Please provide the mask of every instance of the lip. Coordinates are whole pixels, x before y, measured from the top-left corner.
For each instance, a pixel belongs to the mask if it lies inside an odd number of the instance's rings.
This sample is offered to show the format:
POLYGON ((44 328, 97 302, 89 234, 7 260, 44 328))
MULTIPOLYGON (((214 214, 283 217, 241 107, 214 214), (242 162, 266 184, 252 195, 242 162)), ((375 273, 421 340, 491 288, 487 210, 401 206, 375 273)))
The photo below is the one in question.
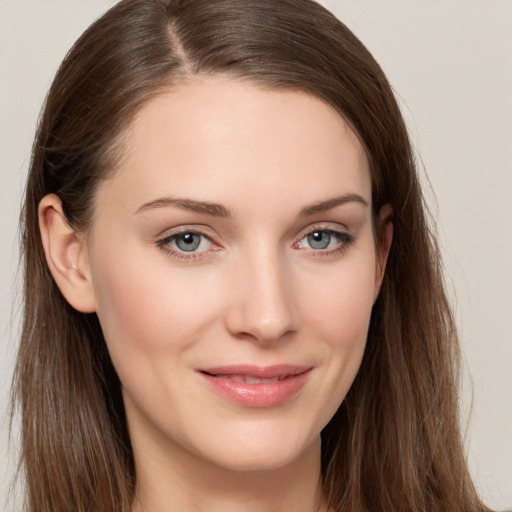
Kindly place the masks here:
POLYGON ((233 365, 218 367, 202 368, 196 370, 213 391, 229 401, 242 406, 253 408, 262 408, 276 406, 285 402, 297 394, 306 382, 313 368, 309 366, 282 364, 265 367, 246 364, 242 365, 233 365))

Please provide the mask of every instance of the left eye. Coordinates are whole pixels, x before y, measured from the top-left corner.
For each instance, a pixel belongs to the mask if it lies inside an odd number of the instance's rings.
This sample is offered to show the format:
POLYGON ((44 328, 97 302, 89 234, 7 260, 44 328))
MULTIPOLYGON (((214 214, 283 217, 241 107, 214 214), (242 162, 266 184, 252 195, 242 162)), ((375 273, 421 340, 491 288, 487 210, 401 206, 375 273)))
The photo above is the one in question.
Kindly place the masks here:
POLYGON ((348 235, 331 230, 314 230, 301 239, 298 244, 300 248, 309 248, 315 250, 322 251, 336 248, 350 242, 348 235))
POLYGON ((182 252, 192 253, 195 252, 201 252, 209 249, 211 242, 206 236, 201 234, 192 232, 186 232, 173 235, 162 241, 161 245, 165 244, 169 246, 173 249, 182 252))

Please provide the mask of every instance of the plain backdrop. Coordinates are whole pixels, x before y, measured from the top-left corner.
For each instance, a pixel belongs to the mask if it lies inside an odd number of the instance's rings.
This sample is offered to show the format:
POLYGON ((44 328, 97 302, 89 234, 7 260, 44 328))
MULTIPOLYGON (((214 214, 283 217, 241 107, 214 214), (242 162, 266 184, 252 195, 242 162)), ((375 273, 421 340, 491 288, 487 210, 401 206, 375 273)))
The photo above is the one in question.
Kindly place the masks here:
MULTIPOLYGON (((422 164, 422 173, 434 216, 438 219, 439 233, 445 257, 446 276, 460 331, 464 354, 464 384, 461 391, 461 408, 469 463, 477 488, 488 505, 498 510, 512 509, 512 209, 510 203, 512 192, 512 0, 327 0, 323 2, 359 36, 384 68, 398 96, 422 164)), ((0 0, 0 338, 1 348, 0 369, 0 510, 7 510, 3 504, 15 468, 17 430, 15 425, 10 449, 8 445, 7 406, 19 320, 15 283, 18 263, 17 230, 19 208, 38 113, 56 68, 75 39, 100 13, 113 4, 113 0, 0 0)))

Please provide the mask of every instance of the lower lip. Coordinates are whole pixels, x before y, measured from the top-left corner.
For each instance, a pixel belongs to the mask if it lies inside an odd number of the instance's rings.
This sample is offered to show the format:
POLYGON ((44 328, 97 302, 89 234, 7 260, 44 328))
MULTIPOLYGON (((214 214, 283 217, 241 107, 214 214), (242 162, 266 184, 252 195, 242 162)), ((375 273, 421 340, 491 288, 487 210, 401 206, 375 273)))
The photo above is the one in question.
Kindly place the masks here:
POLYGON ((256 383, 248 383, 240 382, 221 376, 214 376, 200 372, 200 374, 214 391, 228 400, 238 405, 253 408, 261 408, 277 406, 287 401, 297 394, 304 385, 310 374, 311 368, 297 375, 289 377, 281 381, 276 382, 256 383))

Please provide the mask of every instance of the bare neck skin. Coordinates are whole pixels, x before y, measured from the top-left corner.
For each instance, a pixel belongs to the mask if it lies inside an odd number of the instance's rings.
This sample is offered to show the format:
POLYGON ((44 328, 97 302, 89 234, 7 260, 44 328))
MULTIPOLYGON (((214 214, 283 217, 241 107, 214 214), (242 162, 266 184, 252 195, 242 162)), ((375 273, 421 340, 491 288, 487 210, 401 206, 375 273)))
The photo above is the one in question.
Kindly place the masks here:
POLYGON ((252 471, 231 470, 207 463, 175 446, 165 453, 160 450, 153 451, 151 447, 145 446, 146 451, 137 466, 138 487, 133 512, 213 512, 217 511, 228 512, 318 512, 326 510, 320 506, 320 440, 317 440, 290 465, 272 470, 252 471))
POLYGON ((379 291, 392 232, 388 213, 379 215, 386 243, 375 245, 369 165, 363 147, 344 119, 324 101, 302 92, 269 90, 223 77, 210 77, 178 85, 145 104, 125 135, 126 150, 118 170, 97 189, 95 217, 85 237, 71 233, 57 196, 47 195, 40 207, 42 232, 52 272, 69 303, 79 311, 98 314, 109 353, 120 380, 136 469, 136 501, 132 512, 319 512, 320 435, 347 395, 363 358, 372 308, 379 291))

